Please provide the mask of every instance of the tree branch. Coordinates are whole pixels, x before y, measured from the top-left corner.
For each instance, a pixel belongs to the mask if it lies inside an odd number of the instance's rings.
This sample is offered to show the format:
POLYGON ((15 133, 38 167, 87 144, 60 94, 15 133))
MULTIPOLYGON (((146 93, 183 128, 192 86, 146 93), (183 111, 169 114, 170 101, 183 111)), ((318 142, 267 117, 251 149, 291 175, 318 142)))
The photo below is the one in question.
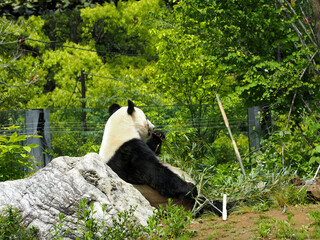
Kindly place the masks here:
POLYGON ((37 82, 37 79, 36 78, 34 79, 30 82, 25 84, 19 85, 10 85, 0 80, 0 83, 3 84, 8 87, 13 88, 17 88, 21 87, 28 86, 37 82))
MULTIPOLYGON (((304 25, 301 21, 302 20, 298 19, 298 22, 302 28, 312 44, 316 47, 318 48, 318 45, 317 44, 312 38, 308 32, 304 25)), ((291 5, 287 0, 285 0, 286 3, 289 7, 292 13, 296 16, 298 16, 297 14, 291 5)))

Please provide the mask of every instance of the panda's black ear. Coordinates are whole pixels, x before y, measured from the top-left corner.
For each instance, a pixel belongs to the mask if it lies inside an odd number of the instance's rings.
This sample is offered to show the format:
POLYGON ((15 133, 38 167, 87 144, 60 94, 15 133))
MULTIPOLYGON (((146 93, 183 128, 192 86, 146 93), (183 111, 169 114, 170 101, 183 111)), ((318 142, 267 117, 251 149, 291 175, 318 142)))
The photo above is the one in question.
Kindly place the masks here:
POLYGON ((127 111, 130 116, 133 112, 134 110, 134 103, 132 101, 128 100, 128 110, 127 111))
POLYGON ((120 105, 116 104, 112 104, 109 108, 109 110, 108 108, 109 114, 110 116, 119 109, 121 108, 120 105))

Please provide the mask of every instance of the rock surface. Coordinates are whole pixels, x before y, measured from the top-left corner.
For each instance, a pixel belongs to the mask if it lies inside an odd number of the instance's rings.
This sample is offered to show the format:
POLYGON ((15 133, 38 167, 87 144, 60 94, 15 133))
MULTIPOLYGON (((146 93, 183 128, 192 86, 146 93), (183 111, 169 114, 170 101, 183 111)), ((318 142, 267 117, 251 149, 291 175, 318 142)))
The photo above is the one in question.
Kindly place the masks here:
POLYGON ((310 180, 305 181, 305 186, 304 186, 307 190, 307 191, 315 200, 320 201, 320 178, 318 177, 319 178, 314 178, 310 180))
MULTIPOLYGON (((109 219, 120 211, 129 210, 131 206, 137 206, 134 215, 141 224, 145 225, 147 220, 153 214, 153 209, 147 200, 132 185, 127 183, 122 180, 105 164, 102 161, 98 154, 90 153, 83 157, 61 157, 54 159, 51 163, 28 178, 19 180, 2 182, 0 184, 0 210, 5 208, 9 205, 20 210, 22 214, 22 221, 26 227, 36 226, 39 230, 38 238, 43 239, 50 239, 50 235, 54 230, 54 225, 58 223, 58 216, 61 212, 67 219, 64 223, 64 228, 70 228, 72 233, 76 228, 76 219, 79 200, 85 198, 89 200, 89 204, 94 203, 94 209, 98 212, 93 216, 97 219, 103 219, 102 205, 106 204, 108 213, 106 217, 109 219)), ((71 234, 69 238, 75 238, 71 234)))
POLYGON ((316 201, 320 201, 320 177, 315 177, 317 178, 307 179, 309 180, 304 180, 300 178, 296 178, 292 179, 292 183, 300 189, 302 188, 306 189, 308 195, 316 201))

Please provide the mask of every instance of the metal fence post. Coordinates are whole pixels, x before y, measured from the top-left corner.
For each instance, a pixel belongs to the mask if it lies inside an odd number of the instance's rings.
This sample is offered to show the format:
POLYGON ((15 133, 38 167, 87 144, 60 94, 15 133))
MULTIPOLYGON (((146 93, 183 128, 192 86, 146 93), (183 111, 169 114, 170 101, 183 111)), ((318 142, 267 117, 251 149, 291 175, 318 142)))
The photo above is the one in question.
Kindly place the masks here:
POLYGON ((31 110, 26 110, 26 134, 34 136, 40 136, 40 138, 35 137, 31 137, 27 138, 27 144, 35 144, 40 145, 36 148, 33 148, 30 153, 34 157, 35 163, 34 168, 38 169, 47 165, 51 160, 51 156, 44 152, 47 149, 51 149, 50 123, 50 111, 42 109, 35 109, 31 110))
POLYGON ((261 107, 259 106, 256 106, 248 108, 248 117, 249 137, 249 145, 250 151, 256 149, 260 147, 261 126, 260 124, 261 116, 261 107))

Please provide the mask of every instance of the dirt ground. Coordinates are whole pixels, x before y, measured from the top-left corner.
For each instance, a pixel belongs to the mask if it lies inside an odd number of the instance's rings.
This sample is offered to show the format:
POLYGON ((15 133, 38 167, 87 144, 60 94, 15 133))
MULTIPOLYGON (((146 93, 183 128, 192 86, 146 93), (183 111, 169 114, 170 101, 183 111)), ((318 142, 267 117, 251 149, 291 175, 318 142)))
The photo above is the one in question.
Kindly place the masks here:
POLYGON ((316 204, 303 206, 290 206, 284 209, 274 209, 264 212, 249 212, 236 215, 232 213, 225 222, 222 218, 207 215, 195 220, 190 228, 199 231, 192 239, 204 239, 208 240, 211 239, 228 240, 234 239, 239 240, 246 239, 244 240, 263 239, 320 239, 320 233, 317 233, 319 229, 315 230, 312 224, 313 218, 309 216, 310 212, 320 211, 320 205, 316 204))

